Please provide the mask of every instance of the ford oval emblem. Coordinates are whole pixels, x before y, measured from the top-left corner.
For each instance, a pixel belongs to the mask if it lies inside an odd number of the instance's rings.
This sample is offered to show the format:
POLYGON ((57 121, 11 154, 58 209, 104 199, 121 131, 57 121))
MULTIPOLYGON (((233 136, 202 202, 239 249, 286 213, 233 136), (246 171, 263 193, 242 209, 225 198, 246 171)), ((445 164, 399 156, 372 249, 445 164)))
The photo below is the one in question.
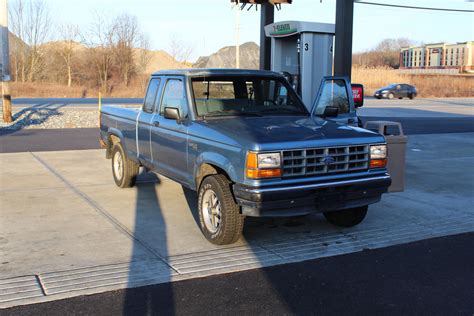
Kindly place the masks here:
POLYGON ((334 158, 331 156, 325 156, 325 157, 321 159, 321 162, 325 164, 325 165, 329 165, 335 162, 335 158, 334 158))

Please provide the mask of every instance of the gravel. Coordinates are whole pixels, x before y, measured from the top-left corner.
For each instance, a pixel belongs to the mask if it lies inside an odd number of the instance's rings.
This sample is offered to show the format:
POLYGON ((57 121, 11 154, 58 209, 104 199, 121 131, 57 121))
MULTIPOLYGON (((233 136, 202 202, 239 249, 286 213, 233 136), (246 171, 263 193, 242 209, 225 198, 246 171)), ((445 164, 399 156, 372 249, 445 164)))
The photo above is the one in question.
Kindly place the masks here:
POLYGON ((35 129, 47 129, 70 128, 89 128, 98 127, 98 111, 93 109, 23 109, 13 114, 13 123, 4 123, 0 118, 0 130, 35 129))

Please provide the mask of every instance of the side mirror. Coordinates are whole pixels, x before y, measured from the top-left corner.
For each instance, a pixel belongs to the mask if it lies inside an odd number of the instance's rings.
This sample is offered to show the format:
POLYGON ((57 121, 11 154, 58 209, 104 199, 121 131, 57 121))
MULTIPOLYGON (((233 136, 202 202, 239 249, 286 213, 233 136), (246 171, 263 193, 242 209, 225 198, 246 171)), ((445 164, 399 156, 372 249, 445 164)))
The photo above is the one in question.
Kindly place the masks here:
POLYGON ((355 107, 358 108, 363 106, 364 104, 364 88, 362 84, 351 84, 353 98, 355 107))
POLYGON ((339 113, 339 108, 337 107, 333 107, 329 106, 325 108, 324 113, 324 117, 337 117, 339 113))
POLYGON ((165 106, 164 113, 164 118, 169 119, 179 120, 180 118, 179 110, 178 108, 166 107, 165 106))

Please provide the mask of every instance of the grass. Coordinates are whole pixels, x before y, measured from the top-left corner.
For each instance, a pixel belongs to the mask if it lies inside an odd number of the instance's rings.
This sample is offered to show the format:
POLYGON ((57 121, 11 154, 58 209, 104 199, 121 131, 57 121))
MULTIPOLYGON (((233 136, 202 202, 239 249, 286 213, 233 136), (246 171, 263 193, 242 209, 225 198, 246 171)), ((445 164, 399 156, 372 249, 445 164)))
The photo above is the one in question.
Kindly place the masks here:
POLYGON ((385 68, 372 68, 354 67, 352 71, 352 81, 355 83, 360 83, 364 85, 366 95, 373 95, 374 91, 389 84, 396 83, 405 83, 413 85, 417 88, 419 97, 474 97, 474 76, 462 75, 413 75, 401 74, 396 70, 385 68))
MULTIPOLYGON (((82 86, 76 86, 68 87, 64 85, 44 83, 26 83, 12 82, 11 85, 12 97, 15 98, 96 98, 99 94, 99 89, 82 86)), ((130 98, 141 98, 144 96, 145 90, 141 85, 131 85, 127 86, 117 85, 112 85, 110 91, 102 95, 103 97, 130 98)))
MULTIPOLYGON (((401 74, 395 70, 387 68, 370 68, 354 67, 352 74, 352 82, 364 84, 366 95, 372 95, 375 90, 392 83, 406 83, 414 85, 417 89, 420 97, 474 97, 474 76, 460 75, 413 75, 401 74)), ((41 83, 17 83, 13 82, 11 86, 12 94, 12 98, 45 97, 70 98, 93 97, 97 97, 99 92, 99 88, 93 88, 82 86, 76 86, 68 87, 64 85, 41 83)), ((111 85, 108 93, 101 95, 104 97, 132 97, 140 98, 144 96, 146 80, 135 80, 128 86, 113 84, 111 85)))

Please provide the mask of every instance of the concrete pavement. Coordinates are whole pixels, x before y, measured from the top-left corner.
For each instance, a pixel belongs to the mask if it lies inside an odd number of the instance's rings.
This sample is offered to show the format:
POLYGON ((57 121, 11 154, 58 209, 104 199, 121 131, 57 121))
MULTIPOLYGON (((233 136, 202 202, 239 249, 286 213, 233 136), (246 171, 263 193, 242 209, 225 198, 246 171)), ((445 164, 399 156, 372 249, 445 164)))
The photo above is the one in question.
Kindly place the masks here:
POLYGON ((367 219, 359 226, 349 229, 341 229, 331 226, 319 215, 290 219, 247 219, 243 237, 237 244, 224 247, 212 246, 201 236, 196 219, 196 195, 167 179, 146 174, 140 176, 140 182, 136 188, 120 190, 113 183, 109 161, 105 160, 103 151, 95 150, 0 154, 0 198, 1 204, 0 251, 2 255, 0 266, 0 307, 40 302, 116 289, 180 280, 336 255, 389 246, 433 237, 474 231, 473 193, 474 189, 474 133, 410 136, 407 160, 407 192, 385 195, 382 202, 371 206, 367 219))
POLYGON ((16 307, 2 311, 3 316, 56 315, 263 315, 429 315, 470 315, 474 309, 472 286, 474 279, 472 268, 474 264, 474 253, 472 249, 474 233, 467 233, 436 238, 383 248, 258 269, 136 288, 131 288, 43 303, 16 307))

